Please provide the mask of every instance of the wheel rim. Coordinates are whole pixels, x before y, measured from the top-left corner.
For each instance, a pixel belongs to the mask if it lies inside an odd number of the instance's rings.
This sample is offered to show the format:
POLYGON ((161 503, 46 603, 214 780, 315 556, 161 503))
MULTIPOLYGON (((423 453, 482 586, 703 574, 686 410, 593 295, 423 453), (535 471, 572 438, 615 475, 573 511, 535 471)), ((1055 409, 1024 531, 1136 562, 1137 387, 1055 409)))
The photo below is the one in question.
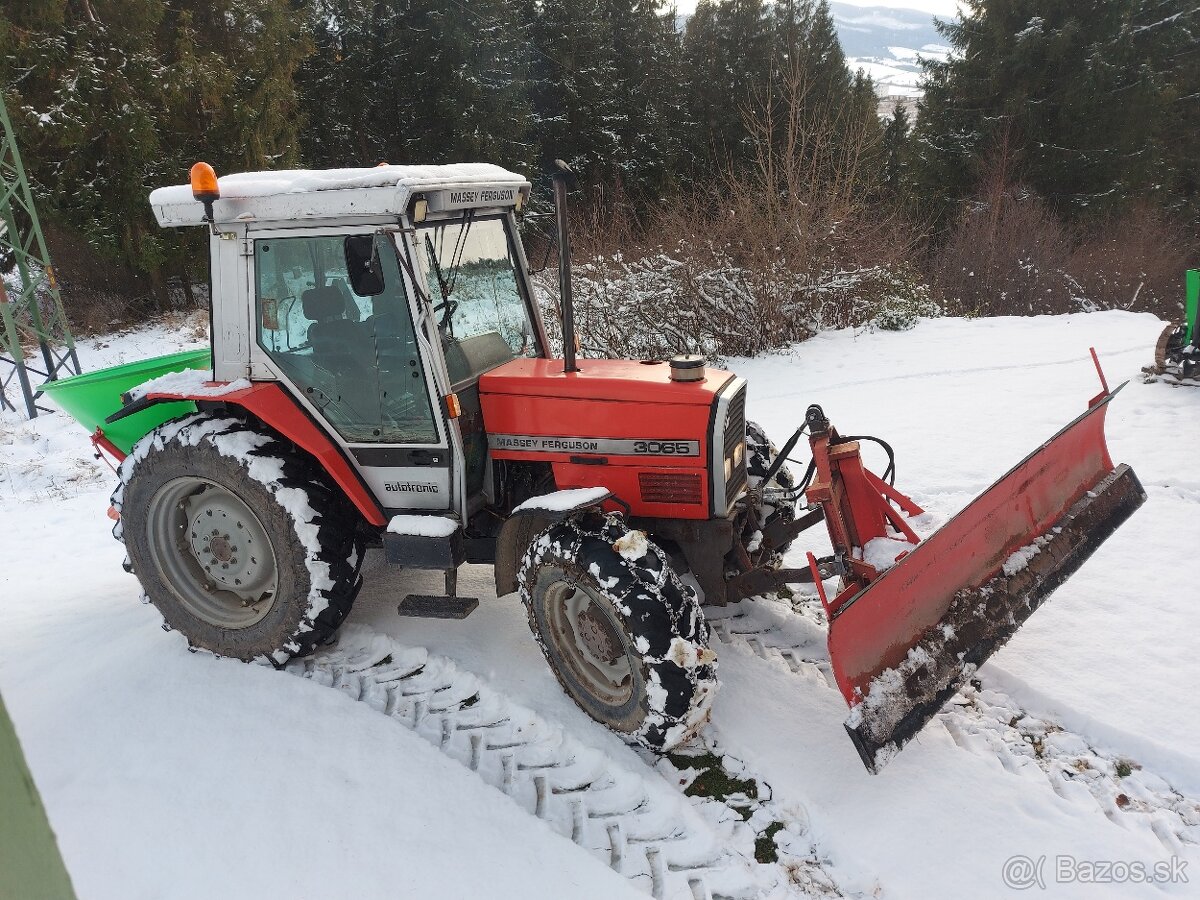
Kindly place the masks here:
POLYGON ((247 628, 261 621, 275 604, 278 577, 276 558, 263 524, 245 501, 226 488, 206 479, 184 476, 163 484, 150 500, 147 521, 150 552, 161 576, 189 612, 210 625, 231 629, 247 628))
POLYGON ((565 581, 556 581, 546 591, 545 612, 551 638, 575 680, 595 698, 610 706, 620 706, 629 702, 634 692, 634 672, 619 627, 609 612, 586 585, 565 581))

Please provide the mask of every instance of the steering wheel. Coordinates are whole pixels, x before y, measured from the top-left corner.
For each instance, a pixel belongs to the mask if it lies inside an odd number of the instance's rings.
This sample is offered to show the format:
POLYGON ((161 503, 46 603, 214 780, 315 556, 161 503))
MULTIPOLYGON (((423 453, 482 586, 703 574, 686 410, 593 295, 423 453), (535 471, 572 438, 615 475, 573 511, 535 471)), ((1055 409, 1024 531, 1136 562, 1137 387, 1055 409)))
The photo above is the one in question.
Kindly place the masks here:
MULTIPOLYGON (((451 320, 457 310, 459 301, 448 298, 433 307, 433 313, 443 312, 438 325, 439 330, 446 331, 451 324, 451 320)), ((453 336, 453 328, 449 327, 449 333, 453 336)))

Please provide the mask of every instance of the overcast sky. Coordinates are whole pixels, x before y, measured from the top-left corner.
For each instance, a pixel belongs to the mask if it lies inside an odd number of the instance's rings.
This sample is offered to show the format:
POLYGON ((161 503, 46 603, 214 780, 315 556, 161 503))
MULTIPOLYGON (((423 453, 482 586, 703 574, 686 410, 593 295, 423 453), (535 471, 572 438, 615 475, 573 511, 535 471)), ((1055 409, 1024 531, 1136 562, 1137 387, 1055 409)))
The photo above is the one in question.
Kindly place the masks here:
MULTIPOLYGON (((839 0, 857 6, 863 6, 914 9, 929 12, 931 16, 936 15, 946 18, 954 16, 957 8, 956 0, 839 0)), ((677 0, 676 4, 680 13, 688 13, 694 10, 697 0, 677 0)))

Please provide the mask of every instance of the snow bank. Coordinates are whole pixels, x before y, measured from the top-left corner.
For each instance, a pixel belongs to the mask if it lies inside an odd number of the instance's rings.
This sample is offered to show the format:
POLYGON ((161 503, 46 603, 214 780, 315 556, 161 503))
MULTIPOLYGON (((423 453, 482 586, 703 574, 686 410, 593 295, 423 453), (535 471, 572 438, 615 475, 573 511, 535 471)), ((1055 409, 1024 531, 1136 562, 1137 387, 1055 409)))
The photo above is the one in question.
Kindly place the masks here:
MULTIPOLYGON (((607 866, 542 826, 427 743, 361 703, 267 669, 188 653, 138 596, 104 514, 112 475, 92 459, 86 434, 63 415, 44 415, 31 423, 6 412, 0 415, 0 555, 6 566, 0 617, 0 683, 79 894, 91 898, 253 896, 390 897, 633 897, 607 866)), ((1152 813, 1145 823, 1095 799, 1087 768, 1049 774, 1040 765, 1030 722, 1023 756, 984 727, 953 730, 959 718, 937 717, 878 777, 865 774, 843 732, 846 704, 827 679, 823 629, 792 610, 815 600, 806 595, 752 606, 770 611, 791 643, 799 671, 737 643, 718 643, 722 685, 706 735, 747 762, 795 816, 844 895, 873 897, 1013 897, 1001 876, 1006 860, 1018 854, 1056 858, 1187 862, 1193 885, 1055 883, 1045 894, 1064 898, 1190 896, 1200 861, 1195 843, 1179 843, 1152 813)), ((1131 808, 1161 784, 1200 797, 1200 660, 1191 637, 1200 627, 1200 606, 1173 574, 1200 542, 1200 484, 1193 453, 1200 444, 1200 391, 1134 381, 1110 407, 1107 427, 1112 457, 1134 465, 1151 498, 976 676, 1046 723, 1040 740, 1053 749, 1055 721, 1117 757, 1144 766, 1122 780, 1131 808)), ((924 321, 909 333, 830 331, 780 354, 731 362, 751 383, 748 414, 775 437, 793 432, 808 402, 820 402, 841 429, 884 436, 897 451, 898 486, 943 522, 1080 411, 1099 388, 1086 348, 1096 346, 1111 383, 1138 376, 1164 323, 1146 314, 1109 312, 1073 316, 924 321)), ((396 594, 441 591, 440 574, 369 570, 366 583, 350 619, 451 659, 604 757, 651 770, 642 758, 574 705, 543 661, 517 596, 494 598, 490 567, 464 566, 459 590, 486 600, 466 621, 397 619, 396 594)), ((161 330, 79 343, 86 368, 140 359, 189 345, 161 330)), ((818 527, 798 537, 784 564, 803 568, 805 551, 830 552, 818 527)), ((734 843, 740 834, 717 806, 699 806, 734 843)), ((883 455, 864 445, 865 463, 882 472, 883 455)))

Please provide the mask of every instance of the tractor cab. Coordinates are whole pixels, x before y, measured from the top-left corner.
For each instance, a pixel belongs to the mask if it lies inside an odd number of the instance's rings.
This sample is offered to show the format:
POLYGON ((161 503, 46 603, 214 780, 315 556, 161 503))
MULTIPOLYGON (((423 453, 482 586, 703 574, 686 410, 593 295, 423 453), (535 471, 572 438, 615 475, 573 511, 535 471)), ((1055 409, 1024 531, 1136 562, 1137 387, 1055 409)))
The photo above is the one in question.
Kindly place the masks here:
POLYGON ((523 179, 491 165, 408 167, 384 165, 372 169, 248 174, 224 177, 203 210, 195 184, 154 191, 150 201, 161 225, 209 224, 214 293, 213 330, 214 378, 278 382, 310 414, 329 428, 385 514, 411 510, 448 511, 466 519, 484 503, 487 449, 479 400, 479 376, 513 360, 546 356, 546 338, 529 284, 528 269, 515 224, 531 186, 523 179))

